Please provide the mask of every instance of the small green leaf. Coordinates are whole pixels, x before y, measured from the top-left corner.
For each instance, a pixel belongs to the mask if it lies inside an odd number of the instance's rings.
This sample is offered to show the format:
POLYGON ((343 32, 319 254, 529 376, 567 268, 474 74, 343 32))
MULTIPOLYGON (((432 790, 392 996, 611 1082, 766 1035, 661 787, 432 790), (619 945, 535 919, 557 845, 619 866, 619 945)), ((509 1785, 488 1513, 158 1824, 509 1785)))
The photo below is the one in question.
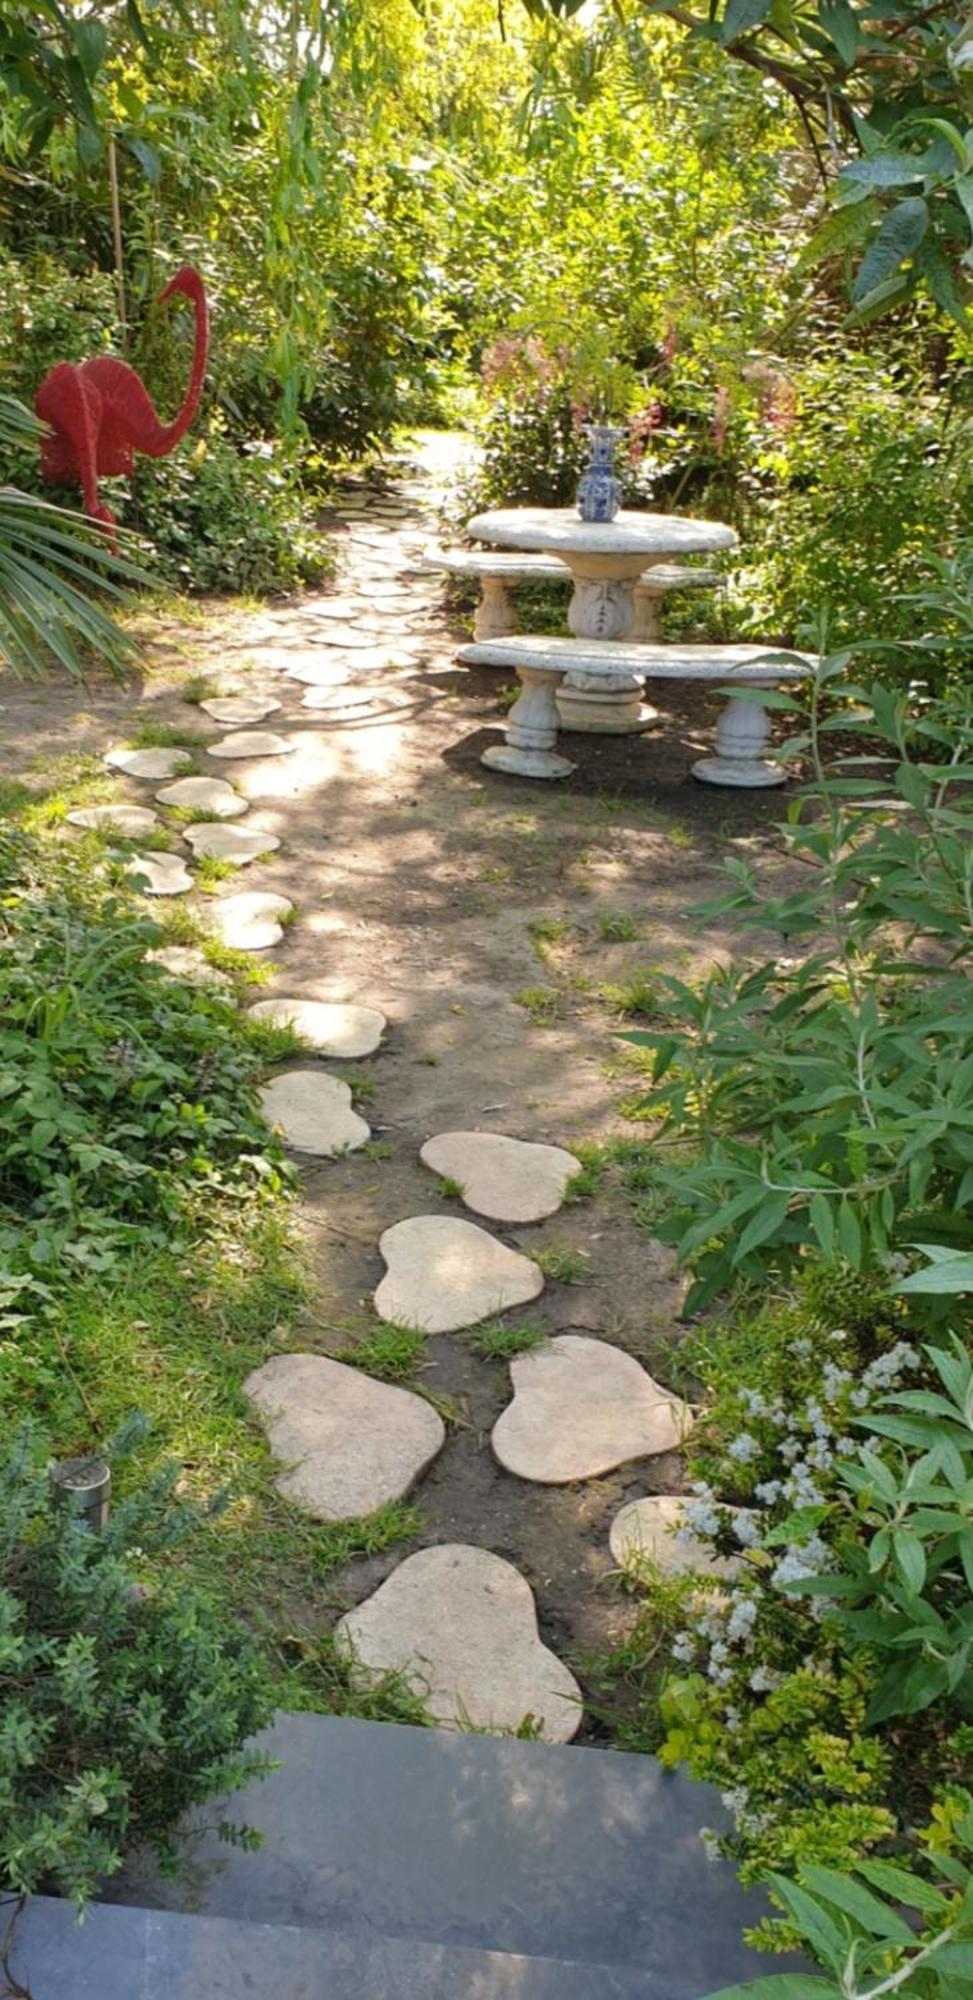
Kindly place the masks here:
POLYGON ((822 27, 848 69, 854 64, 861 44, 861 31, 857 15, 847 0, 820 0, 819 11, 822 27))
POLYGON ((856 275, 852 295, 857 302, 891 278, 916 251, 924 238, 929 224, 929 208, 923 197, 909 197, 898 203, 885 218, 856 275))
POLYGON ((909 1925, 894 1911, 887 1909, 885 1905, 854 1881, 830 1869, 812 1864, 801 1864, 801 1879, 811 1890, 853 1918, 874 1936, 909 1945, 914 1944, 914 1935, 909 1925))
POLYGON ((770 12, 770 0, 728 0, 721 27, 721 42, 727 46, 747 32, 763 23, 770 12))

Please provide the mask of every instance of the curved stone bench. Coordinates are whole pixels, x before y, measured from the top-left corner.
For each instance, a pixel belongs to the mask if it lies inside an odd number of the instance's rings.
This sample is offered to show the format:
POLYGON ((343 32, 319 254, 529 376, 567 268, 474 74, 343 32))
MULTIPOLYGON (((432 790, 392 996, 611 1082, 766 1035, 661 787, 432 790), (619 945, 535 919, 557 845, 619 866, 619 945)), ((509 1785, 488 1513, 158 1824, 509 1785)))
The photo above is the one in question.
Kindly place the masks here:
MULTIPOLYGON (((527 776, 554 778, 567 775, 576 767, 555 752, 557 730, 572 702, 581 703, 587 731, 619 733, 619 701, 638 704, 647 680, 682 680, 769 687, 801 681, 814 669, 811 656, 757 644, 639 644, 632 641, 587 641, 534 635, 519 635, 461 647, 459 657, 466 663, 514 668, 525 690, 509 714, 507 743, 489 748, 481 760, 490 767, 527 776)), ((729 697, 717 728, 716 755, 693 764, 693 775, 705 782, 738 787, 765 787, 785 783, 785 771, 762 756, 770 733, 767 716, 762 706, 729 697)))
MULTIPOLYGON (((476 611, 474 631, 477 642, 498 639, 519 632, 514 592, 519 584, 541 581, 568 585, 573 581, 567 565, 548 555, 508 551, 476 550, 457 547, 439 551, 427 551, 422 559, 424 567, 478 579, 482 597, 476 611)), ((669 591, 721 587, 727 580, 715 569, 660 563, 648 567, 634 588, 635 616, 628 639, 631 643, 662 641, 661 600, 669 591)))

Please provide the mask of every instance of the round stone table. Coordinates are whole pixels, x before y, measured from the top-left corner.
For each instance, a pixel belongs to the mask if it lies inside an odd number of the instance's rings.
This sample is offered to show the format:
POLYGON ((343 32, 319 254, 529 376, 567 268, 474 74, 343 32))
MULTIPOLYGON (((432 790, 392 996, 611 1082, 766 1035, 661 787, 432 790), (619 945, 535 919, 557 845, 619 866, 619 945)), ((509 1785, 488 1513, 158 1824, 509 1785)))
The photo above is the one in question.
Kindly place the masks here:
MULTIPOLYGON (((648 565, 681 556, 734 548, 737 534, 724 524, 674 515, 622 511, 609 523, 584 522, 575 508, 518 508, 492 510, 474 516, 466 530, 475 539, 502 547, 546 553, 562 561, 571 573, 574 588, 568 611, 569 628, 578 640, 621 641, 630 634, 636 615, 634 592, 648 565)), ((647 725, 641 709, 641 683, 631 674, 612 670, 598 671, 598 730, 632 733, 647 725)), ((591 676, 575 678, 568 670, 558 694, 562 723, 584 730, 593 726, 587 716, 592 694, 591 676)), ((505 746, 486 753, 486 758, 504 769, 505 746)), ((509 724, 516 748, 520 702, 510 713, 509 724)), ((546 688, 542 697, 545 707, 551 698, 546 688)), ((532 733, 536 734, 536 717, 531 713, 532 733)), ((534 742, 529 747, 536 752, 541 746, 534 742)))

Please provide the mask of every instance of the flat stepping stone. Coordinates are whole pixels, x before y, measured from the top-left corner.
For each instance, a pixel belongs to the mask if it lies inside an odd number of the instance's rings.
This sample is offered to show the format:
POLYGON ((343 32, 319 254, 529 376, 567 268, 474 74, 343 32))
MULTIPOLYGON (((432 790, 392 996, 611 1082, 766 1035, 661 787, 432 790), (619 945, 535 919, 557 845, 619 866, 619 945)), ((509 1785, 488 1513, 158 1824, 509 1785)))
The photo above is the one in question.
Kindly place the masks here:
POLYGON ((202 701, 200 707, 212 718, 222 723, 243 725, 260 722, 272 713, 280 711, 281 703, 273 698, 241 695, 202 701))
POLYGON ((321 1521, 336 1522, 365 1516, 405 1495, 437 1455, 445 1440, 445 1425, 428 1401, 412 1392, 377 1381, 356 1368, 316 1354, 288 1354, 274 1357, 247 1377, 243 1390, 263 1418, 273 1456, 288 1467, 275 1481, 278 1491, 321 1521))
POLYGON ((354 1004, 334 1004, 296 998, 269 998, 256 1003, 247 1010, 252 1018, 291 1028, 319 1052, 330 1057, 356 1059, 370 1055, 377 1049, 386 1025, 386 1017, 377 1010, 354 1004))
POLYGON ((207 746, 207 755, 228 760, 283 756, 290 753, 294 746, 290 741, 271 732, 262 731, 236 731, 207 746))
POLYGON ((358 596, 345 596, 314 605, 314 615, 344 623, 353 622, 358 613, 363 607, 362 599, 358 596))
POLYGON ((135 854, 126 865, 125 873, 132 877, 143 878, 141 893, 156 896, 172 896, 186 893, 193 888, 193 878, 188 870, 184 859, 178 855, 161 852, 153 855, 135 854))
POLYGON ((168 778, 185 769, 191 760, 185 749, 156 748, 134 749, 119 747, 108 751, 103 760, 108 768, 122 772, 129 777, 148 780, 168 778))
POLYGON ((513 1358, 510 1368, 515 1397, 494 1426, 491 1445, 501 1465, 518 1477, 538 1483, 561 1484, 592 1478, 640 1457, 677 1449, 692 1424, 688 1407, 657 1384, 634 1358, 613 1345, 586 1336, 560 1335, 540 1348, 513 1358))
POLYGON ((228 975, 209 963, 199 949, 182 946, 169 946, 145 952, 146 962, 159 964, 172 977, 195 984, 210 985, 232 991, 232 980, 228 975))
POLYGON ((158 816, 154 809, 119 803, 73 809, 65 816, 70 824, 86 829, 113 831, 124 836, 137 835, 150 830, 158 825, 158 816))
MULTIPOLYGON (((722 1557, 710 1545, 685 1527, 686 1501, 675 1495, 641 1497, 625 1505, 613 1519, 610 1531, 610 1547, 613 1558, 620 1568, 635 1567, 647 1561, 665 1574, 674 1576, 700 1572, 708 1578, 730 1580, 739 1574, 743 1564, 741 1556, 722 1557)), ((753 1519, 753 1509, 732 1509, 733 1516, 753 1519)))
POLYGON ((246 951, 264 950, 279 942, 283 934, 281 919, 291 913, 293 905, 287 898, 271 893, 241 892, 218 900, 211 906, 212 926, 226 947, 246 951))
POLYGON ((246 866, 259 856, 277 849, 281 844, 278 836, 217 822, 194 824, 183 829, 184 838, 192 847, 195 856, 209 856, 230 861, 240 866, 246 866))
POLYGON ((355 626, 338 626, 329 628, 326 637, 322 639, 322 645, 339 650, 352 650, 373 648, 375 643, 374 633, 366 631, 356 624, 355 626))
POLYGON ((264 1114, 268 1122, 280 1132, 287 1144, 295 1150, 319 1157, 330 1158, 345 1152, 357 1150, 371 1138, 369 1125, 352 1108, 352 1092, 344 1082, 314 1069, 285 1071, 262 1087, 259 1094, 264 1114))
POLYGON ((205 812, 219 819, 235 818, 247 812, 249 803, 226 781, 212 777, 194 776, 184 778, 156 793, 157 802, 165 805, 205 812))
POLYGON ((569 1742, 582 1723, 582 1692, 566 1665, 540 1640, 533 1594, 524 1577, 510 1564, 487 1550, 459 1543, 427 1548, 407 1558, 375 1593, 338 1622, 336 1639, 362 1677, 393 1672, 410 1676, 423 1694, 433 1719, 442 1726, 498 1733, 515 1733, 529 1716, 539 1736, 550 1742, 569 1742))
POLYGON ((504 1135, 462 1130, 437 1135, 423 1145, 419 1156, 429 1168, 460 1185, 464 1204, 475 1212, 494 1220, 520 1223, 536 1221, 555 1213, 563 1201, 565 1189, 580 1170, 579 1161, 565 1150, 548 1145, 524 1142, 504 1135))
POLYGON ((404 1219, 384 1232, 379 1247, 388 1269, 374 1296, 375 1309, 383 1320, 435 1333, 456 1331, 536 1298, 544 1288, 543 1274, 535 1263, 501 1243, 474 1224, 456 1218, 430 1215, 404 1219))
POLYGON ((286 678, 307 686, 324 687, 337 687, 348 681, 348 668, 336 661, 323 658, 299 661, 284 670, 286 678))

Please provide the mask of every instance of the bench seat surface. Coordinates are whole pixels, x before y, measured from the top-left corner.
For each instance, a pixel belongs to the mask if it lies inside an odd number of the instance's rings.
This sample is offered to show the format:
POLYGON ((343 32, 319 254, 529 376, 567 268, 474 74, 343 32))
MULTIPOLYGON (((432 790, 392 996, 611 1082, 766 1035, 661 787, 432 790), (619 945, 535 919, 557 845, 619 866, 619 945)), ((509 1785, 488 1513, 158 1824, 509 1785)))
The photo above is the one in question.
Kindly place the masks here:
POLYGON ((466 663, 507 667, 547 665, 565 672, 643 676, 647 678, 699 681, 744 680, 749 684, 773 684, 804 679, 813 669, 811 656, 758 644, 657 644, 622 641, 589 641, 534 634, 515 634, 501 639, 475 642, 459 649, 459 658, 466 663))

